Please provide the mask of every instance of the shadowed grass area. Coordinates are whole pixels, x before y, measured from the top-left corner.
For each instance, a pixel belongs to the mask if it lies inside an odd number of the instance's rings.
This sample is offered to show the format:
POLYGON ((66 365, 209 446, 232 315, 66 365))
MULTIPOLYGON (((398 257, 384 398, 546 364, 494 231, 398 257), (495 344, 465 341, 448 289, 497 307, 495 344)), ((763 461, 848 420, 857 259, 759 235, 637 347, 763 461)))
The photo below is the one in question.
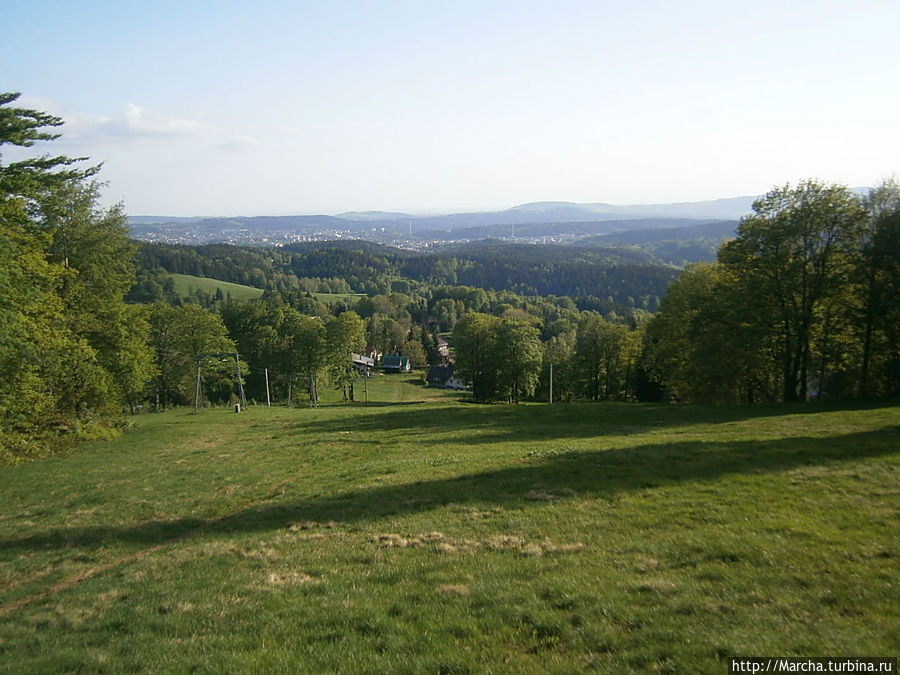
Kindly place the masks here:
MULTIPOLYGON (((248 508, 221 517, 205 520, 194 517, 171 520, 154 520, 120 528, 98 527, 67 528, 0 541, 6 551, 20 549, 38 551, 49 547, 106 545, 120 541, 156 545, 204 526, 207 533, 263 532, 283 528, 298 520, 349 523, 377 521, 388 517, 452 506, 471 505, 498 507, 520 506, 530 499, 550 501, 570 494, 613 501, 619 493, 634 493, 682 482, 714 481, 727 474, 760 476, 768 472, 781 472, 803 467, 896 454, 897 449, 885 441, 892 438, 900 442, 900 426, 880 430, 819 439, 803 437, 767 442, 745 441, 727 443, 692 442, 651 445, 585 453, 558 451, 525 453, 517 466, 448 478, 366 488, 292 502, 270 497, 248 508)), ((289 478, 272 490, 284 490, 293 481, 289 478)))
POLYGON ((900 645, 900 596, 895 578, 900 551, 900 408, 889 403, 848 407, 679 407, 644 405, 475 406, 431 393, 405 379, 386 379, 371 391, 370 405, 336 405, 310 409, 255 409, 241 414, 176 412, 138 417, 135 430, 111 443, 96 443, 66 457, 0 469, 0 662, 15 671, 248 670, 355 672, 613 671, 723 672, 729 654, 896 654, 900 645))

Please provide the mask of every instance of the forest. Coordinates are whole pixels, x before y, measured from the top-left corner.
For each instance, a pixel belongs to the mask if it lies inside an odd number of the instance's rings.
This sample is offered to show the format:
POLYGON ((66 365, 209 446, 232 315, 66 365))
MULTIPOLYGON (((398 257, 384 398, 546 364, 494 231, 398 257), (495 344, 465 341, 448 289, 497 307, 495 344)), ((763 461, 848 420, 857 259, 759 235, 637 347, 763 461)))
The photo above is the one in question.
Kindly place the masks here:
MULTIPOLYGON (((676 268, 643 251, 601 245, 578 247, 530 246, 487 241, 430 253, 415 253, 357 241, 299 244, 275 248, 138 244, 130 239, 124 207, 100 208, 99 168, 80 158, 40 155, 0 167, 0 461, 18 461, 83 438, 113 435, 132 412, 234 400, 234 362, 204 355, 238 354, 243 387, 250 400, 265 400, 267 378, 276 399, 315 404, 321 387, 335 387, 351 400, 356 373, 351 354, 404 354, 418 369, 444 362, 438 339, 450 339, 457 372, 469 382, 476 402, 598 400, 744 403, 892 396, 900 390, 900 186, 888 179, 861 197, 844 186, 808 180, 771 189, 739 224, 734 237, 718 246, 715 260, 676 268), (253 302, 202 292, 187 298, 175 291, 171 273, 208 277, 264 289, 261 298, 253 302), (352 294, 334 302, 316 294, 352 294)), ((56 138, 62 119, 16 105, 18 94, 0 94, 0 145, 26 147, 56 138)))
POLYGON ((441 286, 468 286, 512 292, 524 296, 570 296, 580 308, 627 314, 636 308, 654 312, 668 284, 676 277, 677 269, 637 250, 594 246, 581 248, 484 241, 436 253, 417 253, 359 240, 292 244, 276 248, 241 247, 222 244, 191 246, 138 242, 138 281, 128 295, 131 301, 148 302, 166 298, 166 276, 173 273, 207 277, 287 293, 301 291, 387 295, 394 291, 427 293, 427 288, 441 286))

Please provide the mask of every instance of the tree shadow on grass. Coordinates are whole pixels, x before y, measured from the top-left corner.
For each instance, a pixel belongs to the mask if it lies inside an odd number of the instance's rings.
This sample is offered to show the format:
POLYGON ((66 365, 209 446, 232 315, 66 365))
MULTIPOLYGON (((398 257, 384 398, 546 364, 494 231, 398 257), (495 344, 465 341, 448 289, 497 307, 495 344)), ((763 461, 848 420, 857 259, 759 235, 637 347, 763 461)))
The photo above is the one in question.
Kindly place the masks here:
POLYGON ((520 506, 528 503, 528 493, 539 489, 545 495, 613 498, 617 494, 669 486, 688 481, 712 481, 732 474, 759 475, 802 467, 871 458, 898 453, 900 446, 900 425, 877 430, 823 438, 801 437, 771 441, 698 442, 694 441, 647 445, 623 449, 555 454, 548 456, 526 456, 520 465, 454 477, 348 491, 293 501, 276 498, 262 500, 228 516, 207 520, 196 517, 138 523, 134 526, 61 528, 0 541, 0 549, 7 557, 59 547, 95 548, 123 544, 156 545, 198 534, 218 536, 279 530, 297 522, 365 524, 384 518, 424 512, 451 505, 494 506, 520 506))
POLYGON ((299 433, 309 432, 322 433, 354 432, 375 434, 399 430, 420 430, 424 433, 446 432, 447 438, 441 440, 442 445, 513 441, 520 442, 589 438, 645 432, 689 425, 729 423, 752 419, 852 410, 864 410, 893 407, 883 401, 876 403, 857 403, 850 405, 815 404, 742 406, 677 406, 665 404, 587 403, 548 405, 449 405, 429 406, 423 403, 411 404, 370 404, 371 410, 358 408, 338 418, 301 420, 288 428, 299 433))

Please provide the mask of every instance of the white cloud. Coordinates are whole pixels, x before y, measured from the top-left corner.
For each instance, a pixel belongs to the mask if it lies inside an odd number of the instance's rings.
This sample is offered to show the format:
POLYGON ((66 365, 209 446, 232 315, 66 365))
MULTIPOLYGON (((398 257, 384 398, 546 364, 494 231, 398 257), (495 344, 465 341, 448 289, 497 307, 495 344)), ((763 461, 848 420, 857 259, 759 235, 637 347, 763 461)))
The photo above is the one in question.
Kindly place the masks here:
POLYGON ((199 120, 168 115, 149 110, 133 103, 128 103, 114 117, 79 114, 69 114, 64 116, 66 123, 63 131, 69 140, 107 139, 154 139, 193 136, 201 132, 204 128, 199 120))
POLYGON ((185 118, 171 117, 149 111, 135 104, 130 103, 125 106, 124 114, 125 128, 128 133, 136 135, 155 136, 175 136, 192 135, 199 131, 201 126, 198 121, 185 118))

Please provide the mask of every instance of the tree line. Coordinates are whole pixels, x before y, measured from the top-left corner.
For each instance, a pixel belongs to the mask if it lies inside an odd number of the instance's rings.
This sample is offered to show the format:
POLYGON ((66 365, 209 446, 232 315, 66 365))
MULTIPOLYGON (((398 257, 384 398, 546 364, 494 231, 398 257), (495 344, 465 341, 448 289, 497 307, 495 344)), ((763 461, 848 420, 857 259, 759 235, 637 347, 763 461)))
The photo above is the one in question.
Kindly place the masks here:
MULTIPOLYGON (((846 187, 809 180, 774 189, 753 203, 752 213, 741 220, 734 238, 720 246, 716 262, 691 265, 670 285, 657 314, 639 323, 632 318, 623 324, 586 312, 575 330, 544 337, 545 361, 554 362, 568 389, 557 393, 557 398, 575 395, 594 400, 609 398, 721 403, 790 402, 819 398, 842 399, 900 394, 900 186, 891 178, 861 197, 846 187)), ((514 329, 514 324, 470 315, 455 325, 460 370, 473 381, 476 400, 518 400, 520 395, 531 395, 542 381, 537 377, 518 378, 520 363, 527 363, 533 376, 539 369, 537 333, 514 329)))
POLYGON ((296 243, 276 248, 253 248, 225 245, 190 246, 142 242, 138 244, 138 281, 128 298, 141 303, 167 298, 166 273, 190 274, 282 292, 320 292, 376 294, 387 295, 396 290, 427 296, 428 289, 440 286, 470 286, 530 296, 571 296, 580 308, 625 314, 634 309, 655 311, 668 283, 678 274, 676 269, 642 253, 624 248, 584 248, 481 242, 441 253, 415 253, 362 241, 296 243))

